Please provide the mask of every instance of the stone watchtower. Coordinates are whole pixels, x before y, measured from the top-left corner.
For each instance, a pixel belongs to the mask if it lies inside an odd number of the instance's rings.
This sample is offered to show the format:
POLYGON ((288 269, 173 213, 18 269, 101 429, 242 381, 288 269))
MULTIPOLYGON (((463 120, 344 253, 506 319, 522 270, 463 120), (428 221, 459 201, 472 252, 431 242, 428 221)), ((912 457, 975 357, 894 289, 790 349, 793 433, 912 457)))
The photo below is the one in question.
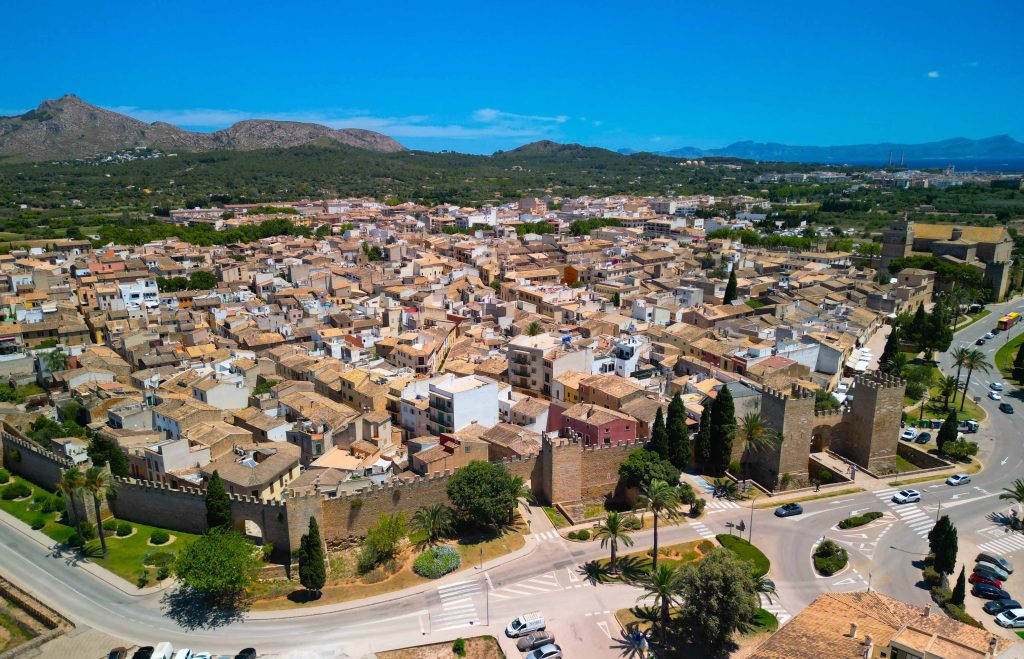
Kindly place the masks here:
POLYGON ((887 268, 893 260, 907 256, 911 253, 914 239, 913 223, 905 218, 894 221, 889 228, 884 232, 881 251, 881 268, 887 268))
POLYGON ((741 461, 753 478, 762 484, 772 488, 783 474, 788 474, 794 482, 807 482, 810 444, 815 419, 814 394, 796 386, 789 393, 767 387, 762 391, 761 404, 761 415, 766 425, 783 436, 783 442, 777 443, 774 450, 745 451, 741 461))
POLYGON ((905 381, 881 372, 856 376, 851 392, 854 398, 844 418, 844 432, 833 434, 831 448, 837 453, 875 473, 883 474, 894 472, 905 388, 905 381))

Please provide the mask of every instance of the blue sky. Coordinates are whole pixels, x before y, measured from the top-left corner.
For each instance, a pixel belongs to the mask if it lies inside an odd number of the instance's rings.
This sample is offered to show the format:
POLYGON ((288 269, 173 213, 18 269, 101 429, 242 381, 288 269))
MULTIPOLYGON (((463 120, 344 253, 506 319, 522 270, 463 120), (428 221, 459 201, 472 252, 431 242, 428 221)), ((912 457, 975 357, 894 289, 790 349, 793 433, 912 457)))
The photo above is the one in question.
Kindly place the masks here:
POLYGON ((379 130, 414 148, 488 152, 544 138, 613 148, 666 149, 687 145, 714 147, 745 139, 801 144, 841 144, 882 141, 920 142, 958 136, 975 138, 1006 133, 1024 141, 1024 13, 1019 2, 687 2, 373 2, 274 2, 217 0, 201 2, 58 2, 16 2, 5 8, 0 114, 14 114, 66 93, 150 121, 162 120, 195 129, 212 130, 246 118, 290 119, 379 130))

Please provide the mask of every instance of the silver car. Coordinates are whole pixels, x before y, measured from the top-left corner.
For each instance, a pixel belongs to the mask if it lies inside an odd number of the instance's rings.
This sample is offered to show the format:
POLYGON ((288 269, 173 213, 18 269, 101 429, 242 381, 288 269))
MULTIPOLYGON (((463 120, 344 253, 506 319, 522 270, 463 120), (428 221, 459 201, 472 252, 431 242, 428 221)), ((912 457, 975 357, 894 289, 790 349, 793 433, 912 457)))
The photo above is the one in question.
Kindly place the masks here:
POLYGON ((526 659, 562 659, 562 655, 560 647, 554 644, 548 644, 533 651, 526 655, 526 659))

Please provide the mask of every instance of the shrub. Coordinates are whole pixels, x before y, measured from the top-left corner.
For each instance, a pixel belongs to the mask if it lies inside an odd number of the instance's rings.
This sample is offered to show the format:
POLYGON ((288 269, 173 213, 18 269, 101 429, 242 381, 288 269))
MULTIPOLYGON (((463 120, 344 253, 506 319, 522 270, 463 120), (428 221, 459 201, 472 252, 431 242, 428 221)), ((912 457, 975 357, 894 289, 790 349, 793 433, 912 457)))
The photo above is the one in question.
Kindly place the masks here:
POLYGON ((722 546, 734 552, 740 559, 752 563, 752 571, 755 577, 763 576, 768 573, 770 566, 770 562, 766 555, 758 548, 745 540, 736 536, 725 534, 720 534, 715 537, 722 546))
POLYGON ((942 584, 943 580, 942 576, 933 566, 929 565, 922 570, 922 577, 926 584, 930 587, 940 586, 942 584))
POLYGON ((932 600, 941 606, 942 605, 946 605, 952 599, 952 593, 950 589, 941 585, 931 586, 930 592, 932 600))
POLYGON ((699 517, 703 513, 707 503, 705 499, 701 498, 697 498, 691 505, 690 514, 695 517, 699 517))
POLYGON ((883 516, 883 512, 872 511, 862 515, 854 516, 843 520, 837 525, 841 529, 846 529, 858 527, 868 523, 883 516))
POLYGON ((116 531, 119 522, 115 519, 108 519, 103 522, 102 526, 105 531, 112 532, 116 531))
POLYGON ((58 505, 57 500, 54 496, 47 496, 45 500, 43 500, 40 507, 40 511, 45 514, 54 512, 57 508, 58 505))
POLYGON ((138 573, 137 580, 137 587, 141 589, 147 587, 150 577, 150 573, 148 569, 143 569, 138 573))
POLYGON ((125 537, 131 535, 133 531, 133 527, 130 523, 122 521, 117 524, 116 531, 116 535, 119 537, 125 537))
POLYGON ((586 529, 583 529, 577 532, 577 539, 582 541, 586 541, 590 539, 591 535, 590 531, 586 529))
POLYGON ((65 543, 68 547, 80 547, 84 545, 84 541, 82 537, 77 532, 73 532, 68 538, 65 543))
POLYGON ((448 546, 439 546, 427 550, 420 554, 413 563, 413 570, 420 575, 432 579, 439 578, 459 568, 461 564, 461 556, 455 548, 448 546))
POLYGON ((570 531, 567 535, 568 539, 573 540, 577 540, 578 538, 578 533, 575 531, 570 531))
POLYGON ((151 534, 150 538, 150 542, 155 545, 160 545, 164 544, 169 541, 169 534, 166 530, 160 529, 155 529, 151 534))
POLYGON ((0 493, 0 497, 4 500, 12 500, 26 497, 32 494, 31 488, 23 482, 17 481, 4 487, 0 493))
POLYGON ((160 582, 166 579, 170 576, 170 566, 163 566, 157 569, 157 578, 160 582))
POLYGON ((81 536, 86 540, 91 540, 97 537, 96 525, 87 520, 83 520, 80 525, 81 536))
POLYGON ((372 543, 364 543, 357 557, 356 563, 359 574, 366 574, 373 570, 381 561, 381 556, 379 552, 372 543))
POLYGON ((815 551, 813 560, 816 570, 824 576, 830 576, 843 569, 846 565, 848 561, 848 554, 846 550, 840 547, 834 542, 830 540, 825 540, 819 545, 815 551))
POLYGON ((42 504, 50 495, 44 491, 40 490, 35 492, 31 501, 35 504, 42 504))
POLYGON ((63 497, 58 495, 52 498, 54 505, 55 510, 59 511, 63 513, 67 510, 67 505, 66 501, 63 497))
POLYGON ((946 604, 943 608, 950 617, 963 623, 979 628, 983 628, 983 625, 977 620, 970 615, 962 608, 954 604, 946 604))
POLYGON ((466 644, 464 638, 459 637, 453 642, 452 649, 453 653, 460 657, 466 657, 466 644))
POLYGON ((780 480, 780 489, 784 490, 788 488, 792 480, 792 475, 788 472, 786 472, 781 475, 780 480))
POLYGON ((39 530, 43 528, 46 524, 46 520, 43 516, 38 516, 33 518, 30 525, 33 530, 39 530))
POLYGON ((728 472, 734 476, 739 476, 741 471, 741 466, 739 462, 735 460, 733 460, 728 463, 727 468, 728 472))
POLYGON ((5 484, 9 481, 11 476, 9 470, 0 468, 0 484, 5 484))
POLYGON ((166 550, 152 550, 145 555, 142 561, 144 565, 152 566, 157 568, 169 566, 173 563, 175 556, 173 552, 166 550))
POLYGON ((642 523, 639 517, 635 515, 627 515, 623 520, 623 525, 625 529, 630 530, 638 530, 642 527, 642 523))
POLYGON ((715 548, 715 545, 709 540, 704 539, 699 543, 698 548, 702 554, 706 554, 711 550, 715 548))

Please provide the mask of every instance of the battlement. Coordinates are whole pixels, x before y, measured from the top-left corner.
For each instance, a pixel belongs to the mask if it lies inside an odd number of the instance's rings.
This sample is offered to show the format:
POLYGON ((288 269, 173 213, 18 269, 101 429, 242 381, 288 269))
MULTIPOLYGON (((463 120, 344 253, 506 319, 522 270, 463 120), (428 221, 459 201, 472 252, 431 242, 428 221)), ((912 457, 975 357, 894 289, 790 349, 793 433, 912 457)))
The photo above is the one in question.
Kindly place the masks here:
POLYGON ((615 444, 600 444, 584 446, 582 448, 583 452, 595 452, 614 449, 627 449, 643 448, 644 442, 640 440, 631 440, 633 441, 623 442, 615 444))
POLYGON ((828 410, 815 410, 815 418, 841 418, 849 411, 843 406, 828 410))
POLYGON ((2 434, 4 441, 37 454, 55 463, 59 466, 65 468, 69 468, 74 465, 70 460, 64 457, 45 449, 35 442, 17 435, 13 434, 12 430, 5 422, 2 434))
POLYGON ((782 401, 790 399, 790 395, 786 392, 769 386, 764 386, 761 391, 762 395, 782 401))
POLYGON ((879 371, 873 372, 855 376, 854 381, 854 387, 860 386, 881 389, 892 389, 901 387, 905 387, 905 381, 901 378, 879 371))
MULTIPOLYGON (((175 488, 166 483, 132 478, 126 478, 117 476, 113 476, 113 480, 118 487, 131 486, 148 489, 169 491, 181 494, 203 497, 205 496, 205 490, 197 488, 185 487, 175 488)), ((228 495, 232 497, 237 495, 228 495)))
POLYGON ((794 385, 793 390, 793 398, 800 399, 813 399, 816 395, 810 390, 798 385, 794 385))

